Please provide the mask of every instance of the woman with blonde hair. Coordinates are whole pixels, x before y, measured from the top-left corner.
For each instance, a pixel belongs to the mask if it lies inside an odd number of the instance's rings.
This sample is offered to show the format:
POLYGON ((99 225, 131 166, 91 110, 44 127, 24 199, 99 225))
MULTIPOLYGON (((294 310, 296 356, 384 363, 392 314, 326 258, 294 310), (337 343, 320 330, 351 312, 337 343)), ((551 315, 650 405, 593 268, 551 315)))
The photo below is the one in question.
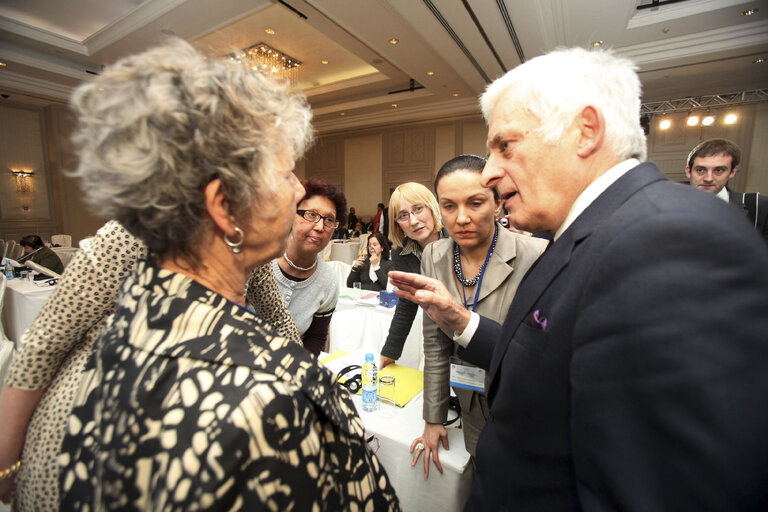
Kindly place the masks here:
MULTIPOLYGON (((447 236, 443 229, 440 211, 435 197, 429 189, 420 183, 408 182, 398 186, 391 195, 389 205, 389 223, 390 227, 389 238, 393 242, 392 259, 394 270, 416 273, 420 272, 422 252, 428 244, 442 237, 447 236)), ((384 367, 395 362, 401 356, 405 342, 418 310, 418 305, 406 299, 399 299, 385 344, 381 351, 380 368, 384 367)))

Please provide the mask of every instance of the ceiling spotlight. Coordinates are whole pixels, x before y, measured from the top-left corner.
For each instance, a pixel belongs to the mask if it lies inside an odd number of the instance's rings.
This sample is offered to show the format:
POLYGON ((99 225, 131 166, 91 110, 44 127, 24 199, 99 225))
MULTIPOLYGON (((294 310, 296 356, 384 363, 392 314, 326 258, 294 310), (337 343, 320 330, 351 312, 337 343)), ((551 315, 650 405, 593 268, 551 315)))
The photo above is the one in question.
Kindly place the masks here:
POLYGON ((326 65, 330 62, 327 60, 321 60, 321 64, 326 65))
POLYGON ((425 75, 430 76, 432 76, 436 73, 433 71, 429 71, 425 73, 427 74, 425 75))
POLYGON ((744 11, 741 12, 741 15, 744 16, 750 16, 756 14, 758 11, 759 13, 759 8, 755 8, 753 9, 748 9, 744 11))
POLYGON ((664 118, 666 119, 662 119, 659 123, 659 129, 664 130, 666 130, 670 128, 672 123, 671 124, 671 120, 664 118))
POLYGON ((686 121, 687 126, 697 126, 699 123, 699 117, 696 115, 689 115, 686 121))
POLYGON ((591 41, 591 46, 596 47, 602 46, 605 43, 601 40, 597 40, 592 42, 591 41))
POLYGON ((733 113, 730 113, 725 117, 724 122, 725 124, 730 125, 735 123, 738 119, 737 115, 733 113))
POLYGON ((457 92, 455 92, 453 93, 452 94, 453 97, 458 97, 459 95, 459 93, 457 92))
POLYGON ((764 58, 758 58, 751 63, 756 64, 761 64, 766 62, 766 59, 764 58))
POLYGON ((390 105, 394 108, 397 108, 398 106, 398 104, 394 103, 393 103, 390 105))
POLYGON ((340 115, 341 116, 345 116, 345 112, 340 112, 339 116, 340 115))
POLYGON ((395 38, 392 38, 387 41, 391 44, 394 45, 395 45, 399 43, 399 39, 395 38))
POLYGON ((0 67, 5 67, 8 65, 4 62, 0 62, 0 67))
POLYGON ((702 120, 702 125, 705 126, 709 126, 713 125, 715 121, 715 117, 711 115, 706 115, 702 120))
POLYGON ((275 35, 275 30, 271 28, 267 28, 266 30, 265 28, 265 33, 269 35, 275 35))

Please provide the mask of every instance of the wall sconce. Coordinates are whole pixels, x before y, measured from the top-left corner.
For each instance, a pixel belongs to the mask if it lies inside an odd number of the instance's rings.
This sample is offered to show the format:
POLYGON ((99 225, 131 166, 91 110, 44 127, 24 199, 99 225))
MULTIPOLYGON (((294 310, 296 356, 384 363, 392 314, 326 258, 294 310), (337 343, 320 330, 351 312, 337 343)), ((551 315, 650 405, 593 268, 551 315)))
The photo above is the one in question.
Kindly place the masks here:
POLYGON ((34 174, 34 170, 16 169, 11 169, 11 174, 15 176, 16 186, 17 192, 22 193, 30 192, 32 189, 32 178, 34 174))

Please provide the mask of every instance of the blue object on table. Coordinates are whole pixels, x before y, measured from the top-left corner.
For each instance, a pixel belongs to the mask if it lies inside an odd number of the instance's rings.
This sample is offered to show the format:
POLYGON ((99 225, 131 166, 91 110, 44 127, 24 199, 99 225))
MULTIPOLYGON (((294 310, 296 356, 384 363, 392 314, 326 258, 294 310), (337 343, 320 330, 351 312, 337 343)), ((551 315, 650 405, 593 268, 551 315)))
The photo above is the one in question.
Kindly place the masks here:
POLYGON ((395 307, 398 302, 398 297, 395 292, 391 292, 384 290, 379 293, 379 301, 380 305, 390 308, 395 307))

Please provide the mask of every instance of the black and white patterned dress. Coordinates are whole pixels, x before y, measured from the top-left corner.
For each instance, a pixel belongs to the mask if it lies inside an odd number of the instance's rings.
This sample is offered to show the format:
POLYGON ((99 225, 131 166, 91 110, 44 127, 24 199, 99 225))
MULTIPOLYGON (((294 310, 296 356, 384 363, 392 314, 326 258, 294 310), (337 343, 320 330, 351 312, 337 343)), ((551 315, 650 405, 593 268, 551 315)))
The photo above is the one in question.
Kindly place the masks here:
POLYGON ((400 510, 398 500, 381 464, 365 443, 363 425, 347 392, 332 383, 332 374, 300 346, 275 334, 255 315, 187 277, 140 262, 121 287, 115 311, 102 332, 74 407, 60 457, 62 510, 256 510, 400 510))

